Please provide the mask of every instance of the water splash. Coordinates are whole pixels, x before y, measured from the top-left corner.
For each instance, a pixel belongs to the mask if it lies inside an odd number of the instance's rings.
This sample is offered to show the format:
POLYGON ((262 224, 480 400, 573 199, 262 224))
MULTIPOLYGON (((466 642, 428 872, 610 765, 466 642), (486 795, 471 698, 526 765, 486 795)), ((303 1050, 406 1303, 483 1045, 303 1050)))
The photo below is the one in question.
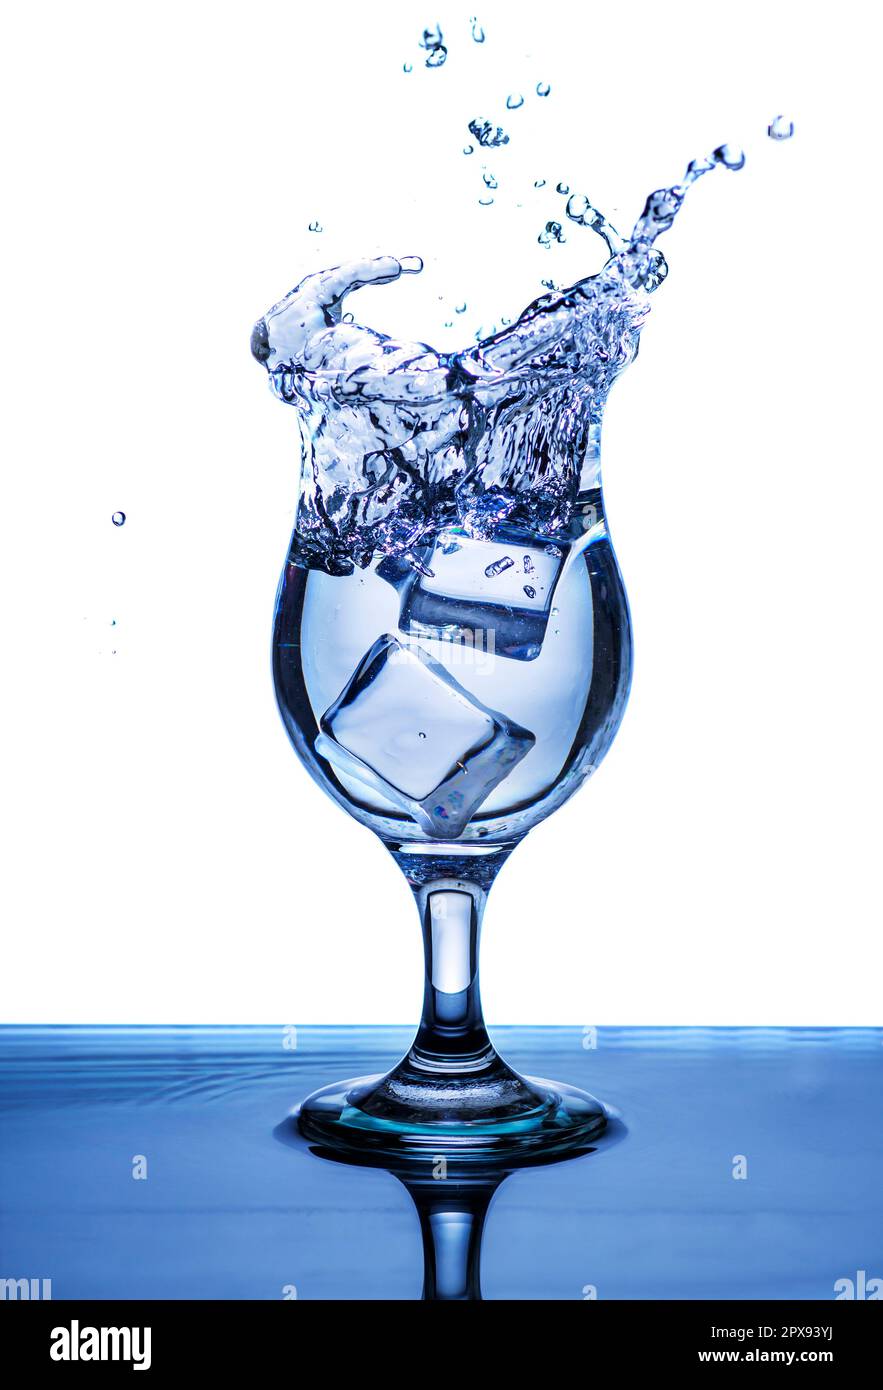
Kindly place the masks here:
MULTIPOLYGON (((565 242, 565 222, 586 228, 604 241, 610 259, 600 272, 563 289, 544 279, 544 294, 526 307, 513 325, 507 318, 479 329, 471 347, 445 354, 424 343, 400 342, 357 322, 343 309, 347 296, 366 285, 382 285, 423 268, 417 256, 355 261, 306 277, 255 326, 251 349, 268 371, 272 389, 284 402, 297 405, 302 426, 303 480, 291 561, 340 575, 368 565, 378 552, 420 571, 421 554, 442 525, 458 525, 471 537, 490 538, 513 525, 550 536, 566 530, 580 494, 598 485, 601 416, 611 385, 636 355, 651 296, 669 270, 655 241, 673 225, 691 184, 716 168, 741 169, 746 158, 738 147, 724 145, 688 165, 681 182, 651 192, 629 237, 624 239, 585 194, 559 181, 556 192, 566 199, 566 220, 549 219, 537 239, 544 248, 565 242)), ((475 117, 468 130, 479 148, 498 148, 509 143, 509 134, 491 120, 475 117)), ((442 66, 448 54, 437 24, 422 31, 427 66, 442 66)), ((491 206, 498 179, 485 168, 480 206, 491 206)), ((523 94, 512 91, 505 104, 510 111, 524 105, 523 94)), ((539 82, 536 94, 547 97, 552 84, 539 82)))

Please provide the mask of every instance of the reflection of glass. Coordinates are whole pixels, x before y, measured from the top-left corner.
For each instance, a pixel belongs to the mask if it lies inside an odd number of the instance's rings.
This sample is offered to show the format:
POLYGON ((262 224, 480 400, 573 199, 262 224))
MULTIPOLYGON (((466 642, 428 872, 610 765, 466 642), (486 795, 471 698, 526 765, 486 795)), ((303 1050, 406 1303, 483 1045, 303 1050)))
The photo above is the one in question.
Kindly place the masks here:
MULTIPOLYGON (((430 1168, 425 1162, 403 1163, 386 1169, 402 1183, 412 1198, 420 1225, 424 1261, 423 1301, 481 1301, 481 1253, 486 1217, 497 1190, 513 1171, 493 1162, 487 1166, 474 1161, 442 1163, 440 1155, 430 1168)), ((595 1153, 598 1147, 606 1149, 626 1136, 626 1127, 613 1116, 600 1142, 547 1160, 542 1156, 518 1160, 518 1167, 540 1166, 595 1153)), ((369 1151, 362 1154, 311 1146, 312 1152, 319 1157, 354 1166, 387 1166, 369 1151)), ((295 1114, 274 1130, 277 1140, 297 1148, 304 1147, 295 1114)))
MULTIPOLYGON (((283 368, 275 387, 298 412, 304 448, 304 485, 295 532, 277 597, 273 653, 276 694, 286 729, 298 755, 324 790, 383 840, 411 884, 420 911, 426 958, 423 1016, 411 1052, 389 1075, 348 1081, 313 1095, 300 1111, 304 1134, 325 1143, 397 1156, 451 1152, 478 1158, 565 1150, 604 1128, 604 1108, 585 1093, 519 1076, 494 1052, 483 1023, 478 984, 478 940, 487 893, 513 847, 578 788, 603 758, 619 726, 630 685, 631 647, 627 601, 605 523, 598 470, 599 390, 571 364, 537 377, 528 372, 475 384, 456 372, 398 371, 378 380, 356 370, 346 382, 283 368), (422 449, 421 480, 448 469, 433 503, 407 457, 422 449), (450 470, 460 477, 452 504, 450 470)), ((255 330, 255 355, 272 366, 309 311, 298 291, 255 330)), ((604 353, 630 355, 611 334, 604 353)))

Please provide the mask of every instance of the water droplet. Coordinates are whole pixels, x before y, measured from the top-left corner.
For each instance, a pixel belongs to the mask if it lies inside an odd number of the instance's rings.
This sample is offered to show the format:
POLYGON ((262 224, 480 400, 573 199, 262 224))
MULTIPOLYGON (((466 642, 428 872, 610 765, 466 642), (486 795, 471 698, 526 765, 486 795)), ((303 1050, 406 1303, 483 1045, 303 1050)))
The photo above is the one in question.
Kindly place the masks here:
POLYGON ((472 155, 474 147, 470 144, 463 147, 463 151, 464 155, 472 155))
POLYGON ((445 63, 447 56, 447 50, 444 44, 442 32, 439 25, 435 24, 434 26, 424 28, 420 46, 427 51, 426 67, 437 68, 445 63))
POLYGON ((406 75, 413 71, 413 65, 406 61, 403 65, 403 71, 406 75))
POLYGON ((399 264, 403 273, 410 274, 416 274, 421 272, 424 267, 423 259, 418 255, 407 255, 399 259, 399 264))
POLYGON ((485 576, 489 578, 495 577, 509 569, 515 564, 510 556, 505 556, 493 562, 484 569, 485 576))
POLYGON ((421 731, 418 731, 418 738, 425 740, 427 736, 425 732, 421 731))
POLYGON ((314 220, 309 223, 308 230, 313 233, 320 233, 323 231, 323 227, 318 220, 314 220))
POLYGON ((482 121, 475 117, 468 125, 469 131, 481 147, 496 147, 509 143, 509 137, 499 126, 495 127, 488 121, 482 121))
POLYGON ((346 323, 354 323, 354 314, 350 312, 343 314, 341 322, 346 323))
POLYGON ((536 597, 536 591, 534 587, 527 584, 523 586, 523 591, 528 598, 533 599, 536 597))
MULTIPOLYGON (((553 279, 545 279, 540 282, 542 286, 550 291, 556 291, 557 286, 553 279)), ((548 245, 548 239, 544 244, 548 245)))
POLYGON ((498 186, 498 182, 493 174, 486 172, 483 175, 483 180, 486 186, 491 189, 496 189, 498 186))
POLYGON ((534 568, 530 555, 525 554, 523 558, 523 571, 526 575, 532 573, 534 568))
POLYGON ((537 190, 546 186, 546 180, 541 178, 534 181, 534 186, 537 190))
POLYGON ((741 169, 745 163, 745 154, 740 147, 724 144, 713 152, 713 158, 715 162, 721 164, 728 169, 735 171, 741 169))
POLYGON ((520 108, 524 103, 524 98, 522 94, 518 93, 511 93, 507 98, 506 105, 508 110, 514 110, 520 108))
POLYGON ((541 82, 537 84, 536 91, 538 96, 545 97, 549 95, 551 91, 551 85, 546 82, 541 82))
POLYGON ((582 222, 586 213, 590 210, 591 206, 589 200, 585 195, 575 193, 570 196, 566 205, 566 215, 572 220, 578 222, 582 222))
POLYGON ((121 511, 115 511, 112 515, 112 522, 114 526, 119 527, 124 526, 126 519, 126 514, 121 511))
POLYGON ((568 184, 562 181, 557 184, 556 189, 557 192, 562 195, 568 195, 570 192, 570 188, 568 184))
POLYGON ((480 206, 489 206, 493 204, 494 200, 493 196, 487 195, 489 196, 480 197, 478 201, 480 206))
POLYGON ((559 243, 563 243, 567 240, 564 235, 562 225, 558 222, 553 220, 546 223, 544 230, 540 235, 541 244, 547 245, 553 240, 559 243))
POLYGON ((455 311, 457 314, 461 314, 465 312, 468 304, 464 302, 460 304, 455 306, 455 311))
POLYGON ((472 19, 472 37, 475 42, 481 44, 485 42, 486 35, 483 28, 476 19, 472 19))
POLYGON ((770 138, 776 141, 782 141, 790 139, 794 133, 794 123, 783 115, 779 113, 770 123, 768 127, 768 134, 770 138))

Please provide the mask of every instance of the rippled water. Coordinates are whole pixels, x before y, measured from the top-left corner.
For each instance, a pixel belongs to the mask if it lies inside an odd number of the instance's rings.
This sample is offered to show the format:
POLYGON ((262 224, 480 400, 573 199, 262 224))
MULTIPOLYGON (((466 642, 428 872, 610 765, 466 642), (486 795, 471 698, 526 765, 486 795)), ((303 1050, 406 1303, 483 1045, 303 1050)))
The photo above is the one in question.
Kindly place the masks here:
MULTIPOLYGON (((282 1298, 284 1285, 296 1285, 299 1298, 419 1298, 423 1281, 420 1235, 412 1200, 397 1179, 383 1171, 341 1167, 279 1143, 273 1133, 295 1100, 331 1078, 384 1070, 411 1040, 407 1029, 298 1029, 274 1029, 2 1029, 0 1041, 0 1277, 52 1278, 53 1297, 282 1298), (147 1158, 147 1181, 131 1177, 137 1154, 147 1158)), ((587 1087, 620 1109, 628 1132, 617 1145, 571 1162, 514 1174, 497 1190, 485 1228, 481 1283, 486 1298, 580 1298, 590 1284, 601 1298, 832 1298, 834 1281, 860 1271, 883 1276, 883 1030, 601 1029, 596 1034, 577 1028, 496 1030, 502 1049, 518 1068, 587 1087), (734 1157, 747 1158, 747 1180, 733 1180, 734 1157)))

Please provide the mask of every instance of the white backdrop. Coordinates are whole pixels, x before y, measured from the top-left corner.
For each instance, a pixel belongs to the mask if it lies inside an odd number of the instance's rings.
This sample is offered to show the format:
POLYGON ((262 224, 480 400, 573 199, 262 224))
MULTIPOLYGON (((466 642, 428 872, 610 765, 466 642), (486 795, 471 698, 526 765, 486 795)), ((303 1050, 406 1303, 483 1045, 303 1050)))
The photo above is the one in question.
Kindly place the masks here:
POLYGON ((7 499, 3 509, 5 870, 0 1016, 7 1021, 369 1022, 414 1020, 420 1003, 418 932, 407 886, 379 843, 320 794, 289 748, 275 709, 269 670, 270 613, 295 503, 295 424, 247 353, 251 322, 308 270, 361 252, 424 253, 424 280, 373 292, 361 310, 381 329, 400 323, 437 342, 454 296, 491 314, 516 313, 546 274, 598 264, 590 233, 575 232, 554 268, 535 245, 536 212, 476 207, 478 170, 460 154, 471 115, 494 116, 514 135, 496 174, 572 181, 627 225, 651 188, 679 179, 686 161, 726 139, 746 146, 746 170, 703 180, 665 245, 672 274, 656 298, 638 362, 613 390, 603 444, 607 510, 633 608, 636 660, 632 699, 615 746, 590 785, 522 845, 497 882, 487 917, 483 990, 491 1022, 868 1024, 880 1021, 880 451, 878 437, 879 199, 876 43, 865 4, 481 5, 487 45, 470 44, 467 7, 95 3, 20 7, 5 20, 3 383, 7 499), (446 68, 403 75, 423 24, 438 18, 450 41, 446 68), (553 94, 507 114, 505 93, 546 79, 553 94), (767 141, 766 122, 781 110, 798 126, 790 144, 767 141))

